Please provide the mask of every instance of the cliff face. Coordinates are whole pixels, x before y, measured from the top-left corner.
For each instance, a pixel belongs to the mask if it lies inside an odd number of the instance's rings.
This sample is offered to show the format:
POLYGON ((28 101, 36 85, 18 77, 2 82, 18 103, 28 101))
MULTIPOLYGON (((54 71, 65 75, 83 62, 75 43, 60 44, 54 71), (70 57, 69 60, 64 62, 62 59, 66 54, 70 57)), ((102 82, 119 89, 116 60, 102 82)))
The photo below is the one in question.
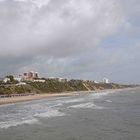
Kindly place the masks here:
POLYGON ((111 84, 97 83, 99 84, 89 81, 75 80, 71 80, 67 82, 60 82, 56 80, 49 79, 44 83, 34 82, 28 83, 30 86, 36 89, 42 93, 52 92, 53 93, 59 92, 76 91, 87 91, 96 90, 111 89, 115 89, 128 87, 130 87, 126 85, 122 85, 110 83, 111 84))
POLYGON ((29 93, 57 93, 73 91, 87 91, 96 90, 111 89, 115 89, 129 87, 131 86, 115 84, 111 83, 110 84, 98 83, 98 84, 91 81, 76 80, 72 80, 68 81, 60 82, 58 80, 50 79, 46 79, 46 81, 44 82, 27 82, 27 84, 25 85, 6 85, 0 86, 0 94, 12 94, 29 93))

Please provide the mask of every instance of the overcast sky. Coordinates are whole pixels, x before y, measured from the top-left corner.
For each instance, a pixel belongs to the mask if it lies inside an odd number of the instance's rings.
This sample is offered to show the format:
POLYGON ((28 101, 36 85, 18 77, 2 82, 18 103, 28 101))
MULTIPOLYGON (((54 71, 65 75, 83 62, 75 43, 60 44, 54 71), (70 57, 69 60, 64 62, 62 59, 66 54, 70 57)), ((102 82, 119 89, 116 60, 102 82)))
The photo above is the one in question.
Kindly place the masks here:
POLYGON ((109 78, 112 82, 127 83, 140 83, 140 0, 0 0, 0 75, 1 77, 8 74, 19 74, 23 72, 32 70, 34 71, 38 71, 42 77, 62 77, 84 79, 90 79, 99 81, 105 77, 109 78))

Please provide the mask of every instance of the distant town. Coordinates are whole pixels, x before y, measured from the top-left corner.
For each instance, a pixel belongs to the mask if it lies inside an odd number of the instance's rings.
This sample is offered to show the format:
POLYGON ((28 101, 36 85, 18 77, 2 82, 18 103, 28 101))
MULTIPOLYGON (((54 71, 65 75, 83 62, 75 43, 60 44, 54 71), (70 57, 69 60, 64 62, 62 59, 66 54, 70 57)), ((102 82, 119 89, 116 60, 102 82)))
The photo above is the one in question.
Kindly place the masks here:
MULTIPOLYGON (((8 75, 3 78, 0 78, 0 83, 10 83, 11 79, 12 80, 16 83, 18 84, 16 85, 25 85, 27 81, 34 82, 45 82, 45 79, 51 79, 61 82, 67 82, 71 80, 71 79, 66 78, 54 77, 42 78, 40 77, 38 72, 30 71, 26 72, 22 73, 24 74, 19 74, 18 76, 8 75)), ((91 82, 98 83, 104 83, 109 84, 110 82, 111 81, 107 78, 102 78, 104 79, 100 82, 94 81, 94 80, 91 82)), ((82 80, 85 81, 92 81, 90 80, 82 80)))
POLYGON ((99 82, 92 80, 71 79, 65 78, 55 77, 41 78, 39 72, 29 71, 28 72, 24 72, 24 73, 17 76, 9 75, 5 76, 4 78, 0 78, 0 98, 8 97, 23 96, 31 95, 35 94, 52 93, 50 94, 57 93, 67 92, 84 91, 95 91, 109 89, 117 89, 130 87, 134 87, 134 85, 125 85, 113 83, 108 80, 110 79, 105 78, 100 82, 99 82))

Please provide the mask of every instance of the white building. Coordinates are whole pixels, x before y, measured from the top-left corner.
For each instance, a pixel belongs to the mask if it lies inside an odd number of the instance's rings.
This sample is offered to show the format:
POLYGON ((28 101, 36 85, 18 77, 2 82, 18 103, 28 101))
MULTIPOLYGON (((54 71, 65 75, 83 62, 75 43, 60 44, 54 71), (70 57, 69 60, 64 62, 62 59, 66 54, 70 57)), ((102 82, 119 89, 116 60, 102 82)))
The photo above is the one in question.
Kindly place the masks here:
POLYGON ((26 85, 26 83, 25 82, 21 82, 16 84, 18 86, 22 85, 26 85))
POLYGON ((14 77, 14 81, 15 80, 19 82, 23 81, 22 80, 22 78, 20 77, 14 77))
POLYGON ((94 83, 100 83, 98 81, 94 81, 94 83))
POLYGON ((67 82, 67 79, 65 78, 60 78, 59 76, 58 81, 61 82, 67 82))
POLYGON ((6 82, 10 81, 10 78, 5 77, 3 80, 4 83, 8 83, 6 82))
POLYGON ((66 82, 70 80, 66 78, 56 77, 50 77, 47 79, 51 79, 61 82, 66 82))
POLYGON ((104 78, 103 79, 103 83, 110 83, 109 80, 110 79, 104 78))
POLYGON ((43 83, 47 80, 40 79, 36 79, 38 80, 33 80, 33 82, 41 82, 43 83))

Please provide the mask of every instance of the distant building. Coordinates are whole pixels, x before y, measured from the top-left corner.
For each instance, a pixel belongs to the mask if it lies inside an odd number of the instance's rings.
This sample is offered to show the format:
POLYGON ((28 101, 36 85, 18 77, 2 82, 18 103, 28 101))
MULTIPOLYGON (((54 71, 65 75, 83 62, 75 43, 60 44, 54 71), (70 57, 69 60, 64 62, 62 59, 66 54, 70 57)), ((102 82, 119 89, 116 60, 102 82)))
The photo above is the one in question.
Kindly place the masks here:
POLYGON ((58 78, 58 81, 61 82, 67 82, 67 79, 65 78, 58 78))
POLYGON ((28 71, 30 72, 27 72, 23 73, 22 80, 25 81, 23 80, 28 81, 32 81, 39 78, 38 72, 28 71))
POLYGON ((34 78, 37 79, 39 78, 38 72, 35 72, 34 74, 34 78))
POLYGON ((103 83, 110 83, 109 80, 110 79, 104 78, 103 79, 103 83))
POLYGON ((23 81, 22 80, 22 77, 14 77, 14 81, 15 80, 19 82, 23 81))
POLYGON ((5 77, 3 80, 4 83, 6 83, 10 81, 10 78, 5 77))
POLYGON ((24 82, 20 82, 16 84, 18 86, 22 85, 26 85, 26 83, 24 82))
POLYGON ((55 81, 62 82, 66 82, 70 81, 70 79, 58 77, 50 77, 47 79, 57 80, 55 81))
POLYGON ((33 80, 33 82, 41 82, 43 83, 47 80, 39 79, 35 79, 37 80, 33 80))

